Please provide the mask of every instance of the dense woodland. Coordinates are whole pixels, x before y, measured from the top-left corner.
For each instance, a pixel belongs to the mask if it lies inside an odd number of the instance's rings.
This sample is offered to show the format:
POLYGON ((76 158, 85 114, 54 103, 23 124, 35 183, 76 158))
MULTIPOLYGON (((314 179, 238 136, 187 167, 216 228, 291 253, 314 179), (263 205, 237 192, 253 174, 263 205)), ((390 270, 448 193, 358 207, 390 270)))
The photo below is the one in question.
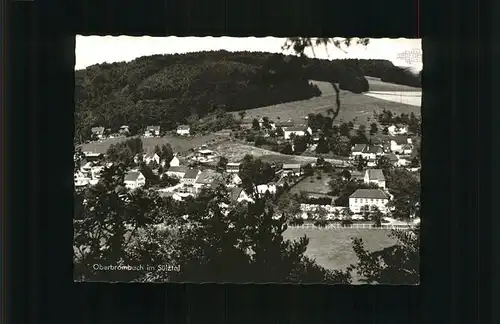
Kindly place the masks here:
POLYGON ((317 87, 309 83, 309 79, 339 83, 339 88, 357 93, 368 91, 370 86, 364 76, 381 77, 384 81, 420 87, 420 79, 385 60, 340 60, 332 61, 260 52, 241 52, 213 51, 171 55, 156 55, 138 58, 130 62, 97 64, 75 72, 75 141, 90 139, 90 128, 96 126, 104 126, 114 132, 122 125, 129 125, 132 135, 148 125, 160 125, 163 130, 173 130, 178 124, 191 123, 217 111, 237 111, 286 102, 307 99, 321 94, 317 87))

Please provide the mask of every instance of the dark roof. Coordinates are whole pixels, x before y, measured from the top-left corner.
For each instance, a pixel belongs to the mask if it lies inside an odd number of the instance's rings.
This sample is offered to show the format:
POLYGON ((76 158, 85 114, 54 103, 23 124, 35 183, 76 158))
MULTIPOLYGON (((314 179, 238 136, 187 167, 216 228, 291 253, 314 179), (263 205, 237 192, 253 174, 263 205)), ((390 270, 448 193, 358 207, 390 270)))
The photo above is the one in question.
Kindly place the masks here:
POLYGON ((160 126, 147 126, 147 130, 151 130, 158 131, 160 130, 160 126))
POLYGON ((229 195, 232 201, 236 201, 241 194, 241 193, 243 190, 243 188, 238 187, 234 187, 231 191, 229 195))
POLYGON ((91 132, 94 133, 100 133, 104 132, 104 127, 93 127, 92 129, 91 127, 91 132))
POLYGON ((292 132, 299 131, 306 131, 307 129, 306 127, 302 126, 303 127, 297 126, 293 126, 291 127, 285 127, 284 131, 292 132))
POLYGON ((386 193, 379 189, 358 189, 348 198, 359 198, 378 199, 388 199, 388 195, 386 193))
POLYGON ((385 180, 385 178, 382 170, 380 169, 369 169, 365 171, 368 173, 369 180, 381 180, 379 181, 385 180))
POLYGON ((395 154, 391 153, 383 155, 389 159, 389 161, 397 161, 399 160, 397 156, 395 154))
POLYGON ((197 169, 188 169, 185 174, 184 177, 184 179, 195 179, 198 175, 199 170, 197 169))
POLYGON ((211 184, 217 179, 217 175, 219 175, 215 172, 206 170, 201 173, 196 181, 196 183, 203 184, 211 184))
POLYGON ((136 181, 138 179, 141 174, 141 172, 137 171, 129 171, 125 176, 124 180, 127 181, 136 181))
POLYGON ((391 137, 391 141, 394 141, 399 145, 407 144, 408 142, 408 137, 404 136, 397 136, 392 138, 391 137))
POLYGON ((379 153, 383 153, 383 151, 382 147, 374 145, 366 145, 362 152, 365 153, 375 153, 373 154, 379 153))
POLYGON ((301 167, 301 165, 299 164, 283 164, 283 169, 300 169, 301 167))

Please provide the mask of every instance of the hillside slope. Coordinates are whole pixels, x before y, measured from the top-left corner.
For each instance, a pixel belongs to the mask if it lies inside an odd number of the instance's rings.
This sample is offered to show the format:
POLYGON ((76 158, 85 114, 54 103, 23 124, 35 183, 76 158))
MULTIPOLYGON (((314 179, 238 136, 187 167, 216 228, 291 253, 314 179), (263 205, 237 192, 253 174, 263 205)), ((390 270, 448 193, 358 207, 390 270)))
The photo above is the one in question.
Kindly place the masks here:
POLYGON ((179 124, 190 123, 216 111, 237 111, 273 105, 281 103, 308 99, 321 95, 319 88, 307 81, 311 79, 320 81, 340 83, 341 89, 359 93, 370 90, 364 75, 379 77, 395 67, 390 62, 378 60, 342 60, 332 61, 303 58, 270 53, 213 51, 170 55, 157 55, 142 57, 130 62, 94 65, 82 70, 75 71, 75 139, 84 140, 90 138, 90 128, 99 125, 115 131, 122 125, 129 125, 132 132, 136 133, 148 125, 160 125, 163 130, 172 130, 179 124))

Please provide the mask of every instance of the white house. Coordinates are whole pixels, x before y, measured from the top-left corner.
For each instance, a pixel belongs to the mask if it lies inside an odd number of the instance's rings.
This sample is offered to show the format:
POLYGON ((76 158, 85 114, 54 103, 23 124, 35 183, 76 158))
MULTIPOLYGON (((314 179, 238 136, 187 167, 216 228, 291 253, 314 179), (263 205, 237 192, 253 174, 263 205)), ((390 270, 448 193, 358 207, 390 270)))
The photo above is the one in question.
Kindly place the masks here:
POLYGON ((90 182, 90 178, 87 177, 83 172, 79 171, 74 174, 74 183, 75 187, 83 187, 89 184, 90 182))
POLYGON ((212 170, 203 170, 198 176, 193 185, 196 193, 199 193, 202 189, 207 188, 214 188, 219 182, 217 181, 221 180, 221 175, 212 170))
POLYGON ((211 150, 207 149, 202 149, 198 151, 196 159, 197 160, 200 162, 212 162, 215 157, 216 157, 215 153, 211 150))
POLYGON ((387 213, 387 204, 389 201, 389 196, 385 192, 380 189, 357 189, 349 198, 349 206, 350 210, 354 213, 360 213, 363 206, 376 206, 383 213, 387 213))
POLYGON ((403 147, 409 144, 413 144, 411 138, 404 136, 399 136, 390 140, 390 150, 394 153, 399 154, 403 154, 404 149, 403 147))
POLYGON ((355 159, 356 157, 360 156, 368 160, 373 160, 377 159, 377 157, 381 156, 384 154, 382 146, 376 145, 360 144, 356 144, 352 149, 351 154, 351 158, 355 159))
POLYGON ((251 202, 253 201, 241 187, 234 187, 236 188, 232 188, 230 192, 230 197, 231 201, 236 202, 240 202, 244 201, 251 202))
POLYGON ((409 131, 408 130, 406 126, 395 125, 391 125, 388 129, 389 134, 393 136, 405 134, 409 131))
POLYGON ((171 177, 175 177, 179 179, 183 179, 188 170, 188 169, 183 167, 177 166, 171 166, 166 173, 167 175, 171 177))
POLYGON ((158 136, 160 135, 160 126, 147 126, 147 127, 144 134, 145 137, 158 136))
POLYGON ((125 176, 125 181, 124 181, 127 188, 131 189, 135 189, 144 186, 146 180, 143 174, 139 171, 129 171, 125 176))
POLYGON ((195 182, 201 172, 199 169, 187 169, 182 179, 181 178, 181 183, 185 184, 186 185, 194 185, 195 182))
POLYGON ((238 174, 234 173, 230 176, 228 187, 233 187, 238 186, 242 184, 242 180, 239 176, 238 174))
POLYGON ((153 161, 157 163, 158 164, 160 164, 160 160, 161 160, 160 156, 156 153, 153 154, 149 153, 147 154, 145 154, 143 160, 146 164, 149 164, 153 162, 153 161))
POLYGON ((275 184, 262 184, 257 186, 257 193, 263 195, 267 192, 274 195, 276 192, 277 188, 275 184))
POLYGON ((380 169, 369 169, 365 171, 364 182, 366 184, 375 184, 381 188, 384 189, 386 188, 386 182, 385 177, 382 170, 380 169))
POLYGON ((311 135, 312 133, 312 131, 310 127, 284 127, 283 130, 285 139, 290 139, 293 133, 296 136, 305 136, 306 134, 307 133, 311 135))
POLYGON ((189 135, 190 133, 190 126, 188 125, 181 125, 177 127, 176 133, 179 135, 189 135))
POLYGON ((300 176, 301 174, 301 165, 299 164, 283 164, 282 171, 283 169, 282 173, 285 177, 285 175, 289 175, 300 176))
POLYGON ((238 173, 240 171, 240 167, 241 163, 227 163, 226 168, 226 172, 231 173, 238 173))
POLYGON ((412 148, 412 146, 408 144, 404 145, 403 144, 402 151, 403 149, 403 154, 406 155, 411 155, 413 151, 412 148))
POLYGON ((178 156, 174 156, 170 162, 169 161, 169 166, 172 167, 179 167, 180 165, 180 160, 176 157, 178 156))

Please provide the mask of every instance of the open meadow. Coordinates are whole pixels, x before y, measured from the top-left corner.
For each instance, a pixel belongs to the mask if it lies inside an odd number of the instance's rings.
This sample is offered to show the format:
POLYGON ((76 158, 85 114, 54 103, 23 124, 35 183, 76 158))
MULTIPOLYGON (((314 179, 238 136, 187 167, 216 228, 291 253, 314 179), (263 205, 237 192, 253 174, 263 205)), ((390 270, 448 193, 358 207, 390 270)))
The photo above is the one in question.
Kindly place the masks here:
POLYGON ((321 179, 317 179, 317 175, 307 177, 295 185, 290 190, 290 192, 295 193, 305 192, 311 194, 327 195, 330 190, 329 181, 333 179, 336 175, 332 176, 327 174, 322 174, 321 179))
MULTIPOLYGON (((174 152, 183 153, 188 151, 193 148, 206 144, 215 138, 215 134, 209 134, 204 136, 182 137, 167 135, 163 137, 141 137, 143 143, 144 153, 153 152, 156 145, 160 145, 168 143, 172 146, 174 152)), ((105 153, 111 145, 126 140, 125 136, 119 138, 107 139, 85 144, 82 147, 82 151, 87 151, 99 153, 105 153)))
MULTIPOLYGON (((306 255, 316 260, 318 264, 328 269, 344 269, 358 261, 355 253, 352 247, 352 237, 362 238, 366 249, 370 251, 378 251, 393 245, 397 242, 388 236, 390 230, 356 229, 331 229, 309 228, 288 228, 283 234, 284 239, 297 240, 305 235, 309 238, 309 244, 306 251, 306 255)), ((353 283, 360 283, 358 278, 353 273, 353 283)))
MULTIPOLYGON (((370 95, 360 94, 355 94, 348 91, 341 91, 340 96, 341 108, 336 121, 343 121, 348 122, 356 119, 356 124, 363 124, 367 125, 375 121, 374 117, 374 113, 380 113, 385 109, 397 114, 405 113, 410 114, 412 111, 415 115, 420 116, 420 106, 414 106, 398 102, 397 101, 399 94, 389 94, 385 96, 389 99, 383 100, 370 95)), ((264 107, 246 110, 245 121, 250 122, 255 118, 267 117, 272 120, 278 120, 285 121, 289 119, 296 120, 304 120, 309 113, 328 115, 328 109, 336 110, 336 98, 334 94, 330 96, 325 96, 315 97, 307 100, 297 101, 264 107)))

